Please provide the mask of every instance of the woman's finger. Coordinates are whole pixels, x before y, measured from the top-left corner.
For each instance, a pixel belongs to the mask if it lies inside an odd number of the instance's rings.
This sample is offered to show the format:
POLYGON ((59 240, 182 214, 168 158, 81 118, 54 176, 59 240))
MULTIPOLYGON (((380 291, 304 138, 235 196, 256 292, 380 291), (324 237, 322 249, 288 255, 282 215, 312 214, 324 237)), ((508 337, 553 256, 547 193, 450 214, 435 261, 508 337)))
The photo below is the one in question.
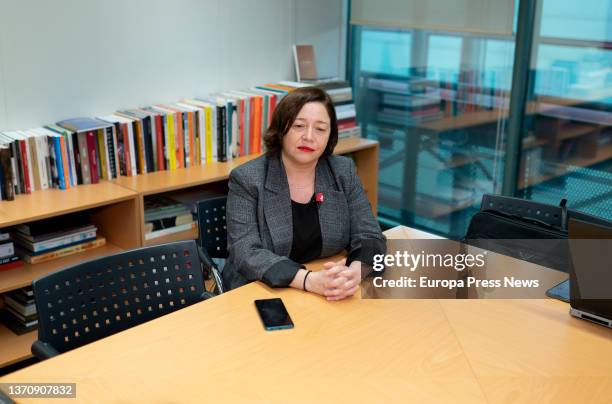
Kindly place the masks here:
POLYGON ((328 275, 332 277, 335 277, 339 275, 339 274, 347 269, 347 267, 343 266, 336 265, 331 268, 327 270, 328 275))

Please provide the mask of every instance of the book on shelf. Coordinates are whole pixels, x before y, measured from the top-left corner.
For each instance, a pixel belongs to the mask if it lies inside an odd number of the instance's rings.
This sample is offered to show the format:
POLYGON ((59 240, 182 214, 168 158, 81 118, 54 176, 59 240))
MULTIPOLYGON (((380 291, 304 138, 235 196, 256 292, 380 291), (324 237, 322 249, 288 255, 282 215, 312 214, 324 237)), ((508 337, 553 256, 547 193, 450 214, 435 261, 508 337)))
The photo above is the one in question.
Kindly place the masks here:
POLYGON ((234 157, 238 157, 239 147, 238 143, 239 139, 239 124, 240 120, 238 114, 239 101, 236 96, 219 93, 214 93, 210 98, 206 98, 211 102, 215 102, 222 108, 221 115, 217 115, 218 119, 217 125, 218 133, 217 147, 222 146, 218 150, 217 154, 222 156, 219 161, 225 161, 230 160, 234 157))
POLYGON ((145 240, 150 240, 177 233, 189 231, 194 231, 198 225, 193 221, 191 222, 182 224, 171 227, 145 233, 145 240))
POLYGON ((37 314, 36 312, 31 315, 27 316, 25 316, 13 309, 13 307, 6 305, 4 309, 8 311, 11 315, 26 327, 37 324, 37 314))
POLYGON ((36 314, 36 309, 35 302, 33 297, 26 297, 18 290, 4 294, 4 301, 5 305, 13 309, 17 313, 22 316, 31 316, 36 314))
POLYGON ((97 233, 97 228, 94 227, 90 229, 80 230, 70 234, 47 240, 36 242, 31 242, 26 238, 21 236, 19 232, 14 233, 14 238, 19 247, 33 255, 37 255, 44 252, 58 249, 79 243, 84 241, 88 241, 95 238, 97 233))
POLYGON ((18 268, 23 267, 23 261, 20 257, 16 255, 13 255, 9 257, 0 258, 0 272, 7 270, 15 269, 18 268))
POLYGON ((16 254, 28 263, 37 263, 68 255, 101 245, 100 238, 97 233, 97 227, 91 223, 87 214, 82 212, 70 214, 17 225, 12 228, 12 239, 16 246, 16 254))
POLYGON ((70 231, 77 228, 91 225, 88 215, 84 211, 50 218, 27 223, 25 223, 14 226, 14 229, 26 236, 30 236, 34 242, 47 239, 48 237, 53 238, 55 235, 70 231))
POLYGON ((155 171, 153 160, 152 134, 151 119, 150 115, 137 109, 116 111, 116 115, 132 120, 133 130, 135 141, 137 170, 139 174, 144 174, 155 171))
MULTIPOLYGON (((244 104, 248 104, 248 110, 249 116, 243 116, 243 121, 249 125, 248 131, 249 135, 248 142, 245 146, 248 151, 252 153, 260 153, 262 149, 263 134, 267 126, 268 116, 270 109, 270 94, 263 92, 258 92, 256 88, 255 90, 248 90, 240 91, 236 90, 229 93, 231 95, 243 98, 244 104)), ((243 139, 243 142, 248 140, 243 139)))
POLYGON ((11 157, 11 151, 8 144, 2 143, 2 139, 0 137, 0 200, 14 200, 15 196, 15 189, 13 169, 13 163, 11 157))
MULTIPOLYGON (((184 99, 178 104, 185 107, 190 106, 198 111, 196 117, 199 142, 200 154, 200 165, 205 165, 217 160, 217 112, 216 105, 201 100, 193 99, 184 99)), ((171 156, 170 166, 176 167, 176 156, 171 156)), ((172 128, 168 138, 170 142, 174 142, 174 132, 172 128)))
POLYGON ((159 195, 146 197, 144 202, 145 206, 145 239, 148 240, 176 233, 190 230, 195 225, 194 216, 189 206, 175 200, 171 198, 159 195))
POLYGON ((0 312, 0 321, 8 328, 18 335, 21 335, 36 328, 38 321, 36 306, 33 292, 31 287, 27 287, 8 292, 3 295, 4 307, 0 312))
POLYGON ((325 77, 318 77, 314 46, 307 44, 300 44, 302 45, 295 44, 292 48, 294 59, 294 65, 296 73, 297 82, 311 82, 318 83, 336 79, 337 78, 325 77))
POLYGON ((119 171, 119 175, 126 176, 133 176, 137 175, 135 140, 134 136, 134 120, 115 114, 110 114, 112 115, 103 116, 96 118, 115 126, 115 131, 117 139, 117 154, 119 171))
POLYGON ((297 81, 306 80, 314 80, 318 78, 317 68, 315 58, 314 45, 296 45, 293 45, 294 64, 295 68, 297 81))
POLYGON ((0 272, 7 270, 18 268, 23 266, 23 262, 20 258, 16 253, 13 238, 8 231, 0 231, 0 272))
POLYGON ((14 255, 15 251, 13 242, 9 240, 3 240, 5 241, 0 241, 0 259, 12 256, 14 255))
POLYGON ((188 207, 179 202, 176 201, 171 198, 160 195, 153 195, 151 196, 147 196, 144 200, 144 218, 145 222, 173 217, 184 214, 189 213, 188 207))
POLYGON ((26 322, 23 322, 17 317, 5 308, 0 311, 0 321, 10 330, 17 335, 22 335, 37 329, 38 319, 26 322))
POLYGON ((77 179, 81 181, 77 184, 93 184, 98 183, 101 179, 110 180, 119 176, 116 164, 118 160, 116 134, 114 125, 98 119, 84 117, 86 118, 75 118, 59 121, 56 125, 62 128, 72 131, 72 138, 74 146, 74 159, 77 163, 77 179))
POLYGON ((24 261, 30 264, 36 264, 72 255, 104 246, 106 243, 105 237, 99 235, 94 239, 89 239, 86 241, 82 241, 78 243, 63 247, 39 254, 34 254, 19 250, 19 252, 24 261))
POLYGON ((185 224, 194 222, 194 218, 190 211, 187 213, 181 214, 176 216, 155 220, 145 222, 145 233, 150 233, 154 231, 171 228, 185 224))
POLYGON ((245 139, 249 139, 245 135, 245 123, 249 123, 248 108, 249 100, 248 96, 229 92, 223 92, 218 94, 221 99, 225 100, 227 108, 231 113, 228 118, 227 128, 230 135, 230 148, 232 157, 240 157, 246 155, 248 148, 245 148, 245 139))

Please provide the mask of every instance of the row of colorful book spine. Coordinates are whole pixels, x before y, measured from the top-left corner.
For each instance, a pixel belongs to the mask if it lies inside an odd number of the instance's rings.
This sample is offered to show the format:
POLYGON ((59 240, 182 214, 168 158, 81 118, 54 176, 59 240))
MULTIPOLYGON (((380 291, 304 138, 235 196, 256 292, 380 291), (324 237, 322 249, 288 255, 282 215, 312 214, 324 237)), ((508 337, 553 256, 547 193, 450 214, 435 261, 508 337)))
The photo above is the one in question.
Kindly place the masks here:
POLYGON ((0 132, 0 197, 4 200, 12 200, 16 194, 24 194, 48 188, 66 189, 84 184, 95 184, 102 180, 111 180, 121 176, 133 176, 157 171, 172 170, 226 161, 233 158, 262 152, 263 136, 278 102, 289 92, 269 84, 242 91, 230 91, 168 104, 157 104, 140 108, 121 110, 110 115, 62 120, 54 124, 32 129, 0 132))

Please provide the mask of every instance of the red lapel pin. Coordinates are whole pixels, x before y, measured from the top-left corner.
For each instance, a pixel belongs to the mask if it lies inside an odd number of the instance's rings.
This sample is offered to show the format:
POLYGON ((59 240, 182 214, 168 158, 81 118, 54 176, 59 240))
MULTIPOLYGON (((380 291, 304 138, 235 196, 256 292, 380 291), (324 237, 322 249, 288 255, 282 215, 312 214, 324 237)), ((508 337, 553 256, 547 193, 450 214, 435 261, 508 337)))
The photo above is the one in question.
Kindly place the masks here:
POLYGON ((324 197, 323 193, 319 192, 318 194, 317 192, 315 196, 316 202, 320 203, 324 202, 324 197))

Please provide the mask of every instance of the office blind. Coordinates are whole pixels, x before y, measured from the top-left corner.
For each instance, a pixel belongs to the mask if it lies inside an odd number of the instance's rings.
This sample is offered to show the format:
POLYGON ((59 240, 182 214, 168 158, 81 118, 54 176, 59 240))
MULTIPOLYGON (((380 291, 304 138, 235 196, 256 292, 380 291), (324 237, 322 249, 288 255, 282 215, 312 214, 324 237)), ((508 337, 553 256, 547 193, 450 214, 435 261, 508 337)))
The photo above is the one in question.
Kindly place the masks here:
POLYGON ((484 34, 505 35, 512 35, 514 18, 515 0, 353 0, 351 4, 351 24, 416 29, 425 29, 458 32, 468 32, 484 34))

